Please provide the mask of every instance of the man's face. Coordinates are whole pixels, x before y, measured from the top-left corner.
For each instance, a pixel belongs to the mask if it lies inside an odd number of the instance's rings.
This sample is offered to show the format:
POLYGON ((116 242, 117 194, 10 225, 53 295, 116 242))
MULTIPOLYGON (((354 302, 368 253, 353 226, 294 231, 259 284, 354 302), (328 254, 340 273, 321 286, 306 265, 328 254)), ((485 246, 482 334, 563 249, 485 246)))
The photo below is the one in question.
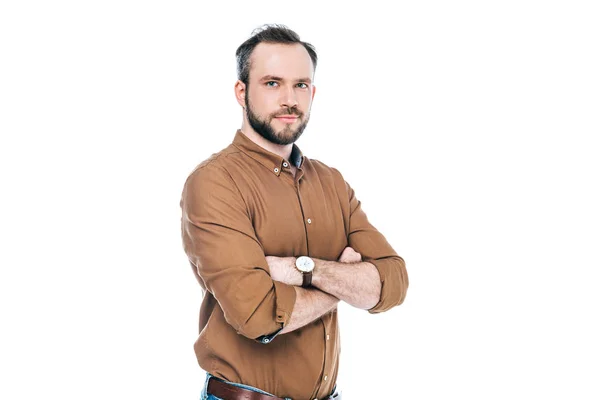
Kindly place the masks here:
POLYGON ((289 45, 261 43, 254 49, 250 59, 250 67, 249 80, 245 93, 245 100, 246 114, 251 127, 263 137, 273 143, 284 145, 294 143, 301 135, 309 120, 311 104, 314 94, 312 61, 306 49, 300 44, 289 45))

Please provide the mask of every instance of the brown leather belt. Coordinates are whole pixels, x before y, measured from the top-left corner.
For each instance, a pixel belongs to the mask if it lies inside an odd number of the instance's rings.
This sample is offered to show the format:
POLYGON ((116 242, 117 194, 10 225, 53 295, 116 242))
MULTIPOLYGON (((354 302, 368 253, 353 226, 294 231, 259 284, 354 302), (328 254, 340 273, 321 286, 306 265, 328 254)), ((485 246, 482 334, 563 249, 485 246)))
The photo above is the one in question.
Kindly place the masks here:
MULTIPOLYGON (((279 397, 264 394, 229 384, 213 378, 210 378, 207 387, 207 393, 211 394, 224 400, 286 400, 279 397)), ((341 394, 336 391, 333 395, 327 397, 321 400, 342 400, 341 394)))

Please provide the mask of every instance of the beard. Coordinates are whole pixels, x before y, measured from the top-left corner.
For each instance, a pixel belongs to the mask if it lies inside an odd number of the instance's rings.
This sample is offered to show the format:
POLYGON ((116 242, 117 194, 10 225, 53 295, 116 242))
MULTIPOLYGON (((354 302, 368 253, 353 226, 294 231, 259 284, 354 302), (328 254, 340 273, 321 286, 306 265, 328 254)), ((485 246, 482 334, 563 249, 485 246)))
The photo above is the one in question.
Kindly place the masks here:
POLYGON ((287 107, 285 109, 270 115, 266 119, 262 119, 258 114, 254 112, 250 103, 248 91, 246 91, 245 97, 246 115, 250 125, 257 133, 270 142, 280 145, 287 145, 295 142, 302 134, 309 120, 309 113, 304 120, 304 115, 301 111, 294 107, 291 108, 287 107), (271 125, 272 120, 281 115, 296 115, 300 121, 300 124, 297 128, 293 129, 290 124, 277 133, 271 125))

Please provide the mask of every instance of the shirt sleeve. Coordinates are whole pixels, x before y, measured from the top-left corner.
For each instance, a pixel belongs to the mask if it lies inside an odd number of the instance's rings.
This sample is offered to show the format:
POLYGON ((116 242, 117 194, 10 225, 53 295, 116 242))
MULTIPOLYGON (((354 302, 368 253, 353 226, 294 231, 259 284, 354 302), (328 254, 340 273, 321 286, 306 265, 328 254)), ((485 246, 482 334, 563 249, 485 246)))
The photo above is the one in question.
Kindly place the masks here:
POLYGON ((264 251, 256 236, 249 212, 239 190, 228 172, 220 167, 207 164, 196 169, 188 178, 185 183, 180 204, 182 211, 182 236, 184 249, 190 261, 195 265, 207 291, 213 295, 223 310, 226 321, 240 334, 263 343, 269 343, 288 322, 295 303, 296 295, 294 287, 271 279, 264 251))
POLYGON ((363 261, 373 264, 378 270, 382 287, 379 302, 372 308, 367 311, 372 314, 383 312, 401 304, 405 298, 409 282, 404 260, 395 251, 385 238, 369 221, 351 186, 344 180, 349 203, 348 245, 361 254, 363 261))

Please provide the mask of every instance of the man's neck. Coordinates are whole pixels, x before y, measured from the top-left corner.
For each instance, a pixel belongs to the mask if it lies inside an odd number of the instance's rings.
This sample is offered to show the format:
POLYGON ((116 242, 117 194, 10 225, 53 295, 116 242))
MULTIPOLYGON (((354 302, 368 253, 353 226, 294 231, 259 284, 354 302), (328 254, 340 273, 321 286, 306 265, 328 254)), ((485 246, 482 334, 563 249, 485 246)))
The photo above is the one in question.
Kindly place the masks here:
POLYGON ((242 126, 241 130, 248 138, 261 147, 271 152, 276 154, 289 161, 292 152, 293 144, 283 145, 279 145, 271 142, 266 139, 256 132, 249 126, 242 126))

